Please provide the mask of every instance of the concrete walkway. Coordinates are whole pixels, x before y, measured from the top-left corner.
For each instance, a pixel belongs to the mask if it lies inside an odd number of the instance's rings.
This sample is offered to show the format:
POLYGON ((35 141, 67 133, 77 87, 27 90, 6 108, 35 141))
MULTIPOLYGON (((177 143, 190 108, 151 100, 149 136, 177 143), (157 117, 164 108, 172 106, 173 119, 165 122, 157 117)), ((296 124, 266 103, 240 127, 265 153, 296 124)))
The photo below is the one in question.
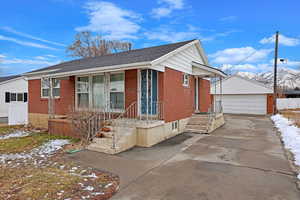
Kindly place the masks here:
POLYGON ((226 116, 227 123, 222 127, 210 135, 205 136, 201 135, 197 135, 193 136, 184 134, 175 138, 149 149, 138 148, 107 159, 106 155, 96 153, 84 152, 73 156, 73 159, 79 160, 83 163, 93 162, 90 160, 95 160, 92 166, 108 170, 119 174, 122 179, 120 191, 111 199, 118 200, 215 200, 296 200, 300 199, 300 193, 296 186, 296 179, 284 154, 280 141, 268 117, 231 116, 226 116), (111 167, 106 163, 114 160, 111 167), (88 155, 92 157, 89 159, 83 157, 88 155), (103 160, 96 161, 103 156, 103 160))

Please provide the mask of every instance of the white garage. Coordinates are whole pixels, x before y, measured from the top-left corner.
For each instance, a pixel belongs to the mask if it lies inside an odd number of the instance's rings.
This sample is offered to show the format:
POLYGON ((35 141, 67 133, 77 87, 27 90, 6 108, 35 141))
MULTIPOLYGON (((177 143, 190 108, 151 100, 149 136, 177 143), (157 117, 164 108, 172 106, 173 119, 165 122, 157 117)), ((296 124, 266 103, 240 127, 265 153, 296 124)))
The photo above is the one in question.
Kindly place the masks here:
POLYGON ((239 114, 249 114, 264 115, 272 112, 272 96, 273 90, 258 82, 253 80, 251 80, 234 75, 229 77, 222 81, 222 88, 220 88, 220 84, 218 81, 216 86, 213 84, 211 87, 211 93, 217 101, 222 101, 223 111, 224 113, 239 114))
POLYGON ((8 76, 6 77, 0 77, 0 123, 5 123, 10 125, 27 124, 28 122, 28 110, 27 112, 28 106, 28 82, 23 77, 19 76, 8 76))

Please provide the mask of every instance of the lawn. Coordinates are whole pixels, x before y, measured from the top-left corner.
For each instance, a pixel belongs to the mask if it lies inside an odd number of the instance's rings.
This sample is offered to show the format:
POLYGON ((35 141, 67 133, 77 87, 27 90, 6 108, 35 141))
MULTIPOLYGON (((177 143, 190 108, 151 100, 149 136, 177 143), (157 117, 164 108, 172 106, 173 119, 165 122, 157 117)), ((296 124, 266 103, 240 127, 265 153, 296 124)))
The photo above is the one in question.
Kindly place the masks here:
POLYGON ((34 134, 25 137, 13 138, 6 139, 4 140, 0 140, 0 154, 15 153, 19 153, 29 151, 51 140, 58 139, 69 139, 71 138, 58 136, 51 135, 44 133, 32 133, 34 134))
POLYGON ((294 122, 294 124, 300 128, 300 109, 291 109, 293 110, 288 110, 280 111, 280 115, 281 114, 286 118, 294 122))
MULTIPOLYGON (((43 199, 47 200, 62 199, 107 199, 112 196, 117 189, 119 184, 119 180, 118 176, 102 171, 89 168, 85 168, 75 163, 69 161, 64 157, 65 151, 72 144, 79 141, 70 138, 50 135, 43 133, 33 133, 17 137, 10 137, 6 139, 0 139, 0 199, 21 199, 34 199, 38 200, 43 199), (65 145, 67 140, 70 144, 65 145)), ((0 129, 6 132, 6 136, 16 129, 0 129)))
POLYGON ((14 128, 10 127, 0 127, 0 135, 4 135, 14 130, 14 128))

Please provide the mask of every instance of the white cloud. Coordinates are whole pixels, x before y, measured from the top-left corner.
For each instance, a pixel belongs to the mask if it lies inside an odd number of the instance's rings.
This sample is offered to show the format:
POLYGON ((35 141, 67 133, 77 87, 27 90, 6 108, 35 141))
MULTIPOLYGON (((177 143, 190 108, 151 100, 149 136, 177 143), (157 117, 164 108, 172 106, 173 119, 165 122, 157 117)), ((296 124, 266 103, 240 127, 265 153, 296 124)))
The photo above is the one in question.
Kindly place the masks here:
POLYGON ((225 22, 232 22, 236 20, 237 18, 237 16, 225 16, 227 17, 223 17, 219 19, 220 21, 225 22))
POLYGON ((174 10, 179 10, 184 8, 184 4, 183 0, 159 0, 158 3, 161 4, 162 4, 162 6, 157 8, 152 9, 152 12, 151 12, 154 18, 159 18, 163 17, 170 16, 170 15, 173 11, 174 10))
MULTIPOLYGON (((281 62, 279 58, 278 61, 278 63, 277 61, 279 67, 288 67, 299 68, 300 70, 300 61, 295 61, 286 59, 284 62, 281 62)), ((270 64, 273 65, 274 65, 274 59, 272 59, 271 61, 270 59, 270 64)))
POLYGON ((36 43, 32 42, 25 41, 16 39, 17 38, 8 37, 1 35, 0 36, 0 40, 13 42, 20 45, 32 47, 44 49, 54 50, 58 50, 58 49, 50 47, 46 45, 36 43))
POLYGON ((43 60, 47 60, 49 58, 42 56, 37 56, 35 57, 34 58, 34 59, 43 60))
POLYGON ((218 38, 222 37, 226 37, 233 33, 240 32, 237 30, 231 30, 229 31, 217 33, 206 37, 199 38, 202 39, 200 40, 204 42, 207 41, 212 41, 218 38))
POLYGON ((2 27, 1 29, 6 31, 7 32, 12 33, 16 35, 20 36, 34 40, 40 41, 43 42, 54 45, 61 46, 65 46, 64 44, 56 42, 51 41, 37 37, 26 33, 20 32, 10 27, 2 27))
POLYGON ((214 54, 210 54, 209 57, 213 59, 213 63, 222 64, 235 64, 243 61, 244 62, 257 62, 262 60, 266 58, 272 51, 272 49, 265 49, 257 50, 252 47, 243 47, 239 48, 230 48, 218 51, 214 54))
POLYGON ((2 54, 0 54, 0 59, 7 57, 6 56, 2 54))
POLYGON ((222 64, 221 70, 225 71, 228 70, 240 71, 240 70, 244 71, 245 70, 254 70, 258 67, 256 65, 250 64, 242 64, 238 65, 224 64, 223 66, 222 64))
POLYGON ((134 35, 140 30, 140 26, 136 23, 140 19, 139 15, 131 11, 123 9, 112 3, 104 1, 98 2, 88 2, 85 6, 88 12, 89 20, 89 25, 76 28, 77 31, 88 31, 97 32, 103 35, 104 38, 111 39, 134 39, 138 38, 134 35))
MULTIPOLYGON (((298 38, 294 38, 285 36, 281 34, 279 36, 279 44, 281 44, 287 46, 296 46, 300 44, 300 39, 298 38)), ((275 42, 275 35, 270 36, 272 37, 264 38, 261 40, 260 41, 261 44, 274 44, 275 42)))
POLYGON ((200 36, 198 32, 192 31, 186 30, 188 31, 174 31, 167 28, 161 28, 151 32, 146 32, 145 35, 149 40, 158 40, 166 42, 176 42, 185 40, 198 38, 200 36))
POLYGON ((1 64, 7 64, 5 65, 15 64, 32 65, 43 65, 47 66, 54 65, 60 62, 58 61, 49 61, 34 59, 24 59, 14 58, 12 59, 6 59, 2 60, 1 64))
POLYGON ((50 54, 48 54, 44 56, 47 56, 45 57, 56 58, 57 56, 50 54))

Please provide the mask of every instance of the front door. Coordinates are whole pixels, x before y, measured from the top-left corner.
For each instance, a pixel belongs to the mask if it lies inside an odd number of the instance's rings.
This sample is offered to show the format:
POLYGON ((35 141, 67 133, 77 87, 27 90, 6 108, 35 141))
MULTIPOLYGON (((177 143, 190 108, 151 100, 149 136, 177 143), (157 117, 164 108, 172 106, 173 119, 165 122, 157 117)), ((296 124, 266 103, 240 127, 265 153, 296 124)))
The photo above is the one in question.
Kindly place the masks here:
POLYGON ((148 114, 152 115, 156 115, 157 113, 158 87, 158 75, 157 71, 149 69, 144 69, 146 70, 141 70, 140 79, 141 94, 140 97, 140 110, 142 115, 148 114))

